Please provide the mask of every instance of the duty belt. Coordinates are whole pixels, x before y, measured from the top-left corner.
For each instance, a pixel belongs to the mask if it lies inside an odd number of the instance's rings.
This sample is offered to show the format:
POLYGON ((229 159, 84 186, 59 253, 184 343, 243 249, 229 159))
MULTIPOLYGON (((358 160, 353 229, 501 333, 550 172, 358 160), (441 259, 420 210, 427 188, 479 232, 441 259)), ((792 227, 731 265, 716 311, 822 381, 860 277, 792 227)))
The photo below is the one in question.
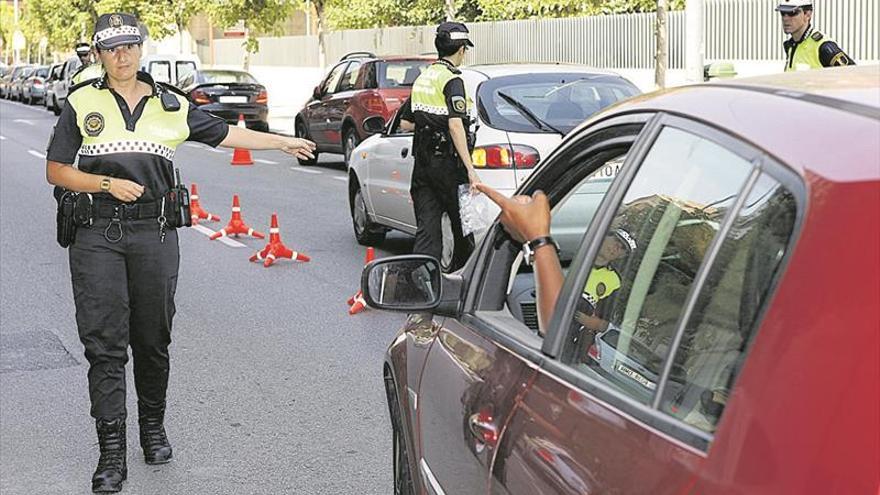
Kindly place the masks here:
POLYGON ((96 218, 118 218, 122 220, 129 220, 152 219, 158 218, 160 214, 160 208, 159 204, 155 202, 145 203, 128 203, 101 201, 96 201, 93 213, 96 218))

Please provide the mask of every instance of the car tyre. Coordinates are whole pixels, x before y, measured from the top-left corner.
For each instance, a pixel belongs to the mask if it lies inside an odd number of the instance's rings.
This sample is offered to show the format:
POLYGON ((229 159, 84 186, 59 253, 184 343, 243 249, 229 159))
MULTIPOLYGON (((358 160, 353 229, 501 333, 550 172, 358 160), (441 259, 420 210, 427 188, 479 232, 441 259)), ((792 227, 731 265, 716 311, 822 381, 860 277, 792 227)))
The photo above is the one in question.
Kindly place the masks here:
POLYGON ((392 426, 392 435, 393 484, 393 495, 415 495, 409 463, 408 454, 402 426, 402 421, 399 403, 393 378, 386 374, 385 380, 387 397, 392 426))
POLYGON ((350 128, 345 131, 343 138, 343 148, 344 160, 346 167, 349 167, 350 165, 351 156, 354 150, 359 144, 359 140, 356 132, 354 128, 350 128))
POLYGON ((359 244, 366 246, 375 246, 382 243, 386 236, 387 231, 373 223, 369 217, 361 188, 358 187, 352 200, 351 212, 353 228, 356 239, 359 244))
MULTIPOLYGON (((309 135, 305 123, 301 120, 297 120, 295 126, 295 136, 299 138, 305 139, 309 139, 309 135)), ((318 159, 319 155, 316 149, 311 159, 297 158, 298 162, 301 166, 313 166, 317 164, 318 159)))

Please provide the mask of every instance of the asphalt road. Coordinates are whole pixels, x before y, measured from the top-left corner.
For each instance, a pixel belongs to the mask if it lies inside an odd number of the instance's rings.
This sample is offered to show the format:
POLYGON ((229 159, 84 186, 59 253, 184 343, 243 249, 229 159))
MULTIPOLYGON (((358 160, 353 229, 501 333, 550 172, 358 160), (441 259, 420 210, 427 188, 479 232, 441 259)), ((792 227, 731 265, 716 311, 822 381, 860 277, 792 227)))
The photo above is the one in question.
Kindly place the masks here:
MULTIPOLYGON (((391 492, 391 437, 380 368, 385 349, 403 323, 404 315, 371 311, 349 317, 345 300, 357 290, 365 251, 353 238, 347 204, 345 172, 340 159, 323 157, 318 167, 303 168, 281 152, 256 152, 256 166, 230 167, 231 150, 214 150, 189 142, 179 148, 175 160, 186 183, 197 183, 204 208, 221 216, 223 222, 203 224, 216 231, 229 219, 232 194, 240 194, 244 219, 256 229, 267 232, 271 213, 278 212, 282 238, 288 246, 312 256, 311 263, 294 263, 284 259, 268 269, 247 260, 265 241, 242 238, 240 248, 223 244, 194 229, 180 230, 181 264, 173 335, 167 428, 176 455, 171 465, 146 467, 138 446, 134 389, 128 365, 128 477, 124 494, 386 494, 391 492)), ((90 477, 98 457, 97 441, 87 399, 86 364, 76 330, 67 254, 55 241, 55 203, 45 179, 45 149, 56 118, 44 109, 0 101, 0 406, 0 491, 4 494, 90 494, 90 477)), ((377 256, 409 252, 412 238, 392 234, 377 256)))

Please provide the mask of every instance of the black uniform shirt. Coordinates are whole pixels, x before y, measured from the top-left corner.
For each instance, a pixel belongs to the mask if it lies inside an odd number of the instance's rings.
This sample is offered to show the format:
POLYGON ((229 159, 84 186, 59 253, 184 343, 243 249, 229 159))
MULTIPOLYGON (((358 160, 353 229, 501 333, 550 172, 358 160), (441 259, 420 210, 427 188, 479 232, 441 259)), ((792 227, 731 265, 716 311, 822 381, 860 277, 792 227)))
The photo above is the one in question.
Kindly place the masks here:
MULTIPOLYGON (((85 172, 130 180, 144 186, 145 190, 138 202, 149 202, 158 200, 174 185, 172 160, 174 149, 161 149, 133 141, 131 146, 126 146, 127 141, 112 145, 114 149, 105 149, 96 154, 80 154, 83 138, 78 122, 88 116, 77 115, 77 110, 67 101, 57 122, 47 150, 47 160, 67 164, 74 164, 79 153, 79 169, 85 172)), ((190 134, 185 140, 201 142, 216 148, 228 135, 228 123, 201 110, 190 103, 176 111, 187 112, 186 122, 190 134)), ((137 135, 139 121, 143 115, 148 98, 160 99, 162 93, 173 91, 158 86, 149 75, 138 71, 137 78, 153 87, 152 95, 142 99, 132 113, 123 97, 108 87, 106 78, 82 83, 92 85, 99 90, 112 92, 118 105, 117 111, 121 112, 124 120, 128 123, 128 131, 135 131, 135 137, 148 141, 149 136, 137 135)))

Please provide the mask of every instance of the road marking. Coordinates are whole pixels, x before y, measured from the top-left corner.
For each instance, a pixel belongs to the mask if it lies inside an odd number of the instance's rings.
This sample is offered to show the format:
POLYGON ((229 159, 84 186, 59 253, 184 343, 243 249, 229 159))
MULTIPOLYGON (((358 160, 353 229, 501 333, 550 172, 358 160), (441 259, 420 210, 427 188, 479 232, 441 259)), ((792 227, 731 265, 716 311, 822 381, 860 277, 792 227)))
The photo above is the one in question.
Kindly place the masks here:
MULTIPOLYGON (((221 242, 231 247, 239 248, 248 246, 235 240, 224 236, 217 239, 216 240, 221 242)), ((199 224, 200 225, 193 225, 192 228, 197 231, 209 237, 215 233, 215 231, 209 228, 199 224)))
POLYGON ((200 145, 191 143, 184 143, 185 146, 195 148, 200 149, 204 148, 200 145))
POLYGON ((208 147, 207 150, 208 151, 215 153, 229 153, 225 150, 224 150, 208 147))
POLYGON ((35 124, 29 120, 23 119, 14 119, 13 122, 17 122, 26 124, 32 126, 36 125, 35 124))
POLYGON ((28 150, 28 153, 32 155, 41 159, 45 159, 46 157, 46 155, 38 152, 34 150, 28 150))
POLYGON ((273 165, 277 165, 279 163, 274 161, 261 159, 254 159, 255 162, 260 163, 273 165))
POLYGON ((322 174, 322 172, 321 171, 306 169, 299 167, 292 166, 289 168, 293 171, 294 171, 311 174, 322 174))
POLYGON ((346 182, 348 181, 348 178, 344 176, 333 176, 332 179, 341 181, 346 182))

